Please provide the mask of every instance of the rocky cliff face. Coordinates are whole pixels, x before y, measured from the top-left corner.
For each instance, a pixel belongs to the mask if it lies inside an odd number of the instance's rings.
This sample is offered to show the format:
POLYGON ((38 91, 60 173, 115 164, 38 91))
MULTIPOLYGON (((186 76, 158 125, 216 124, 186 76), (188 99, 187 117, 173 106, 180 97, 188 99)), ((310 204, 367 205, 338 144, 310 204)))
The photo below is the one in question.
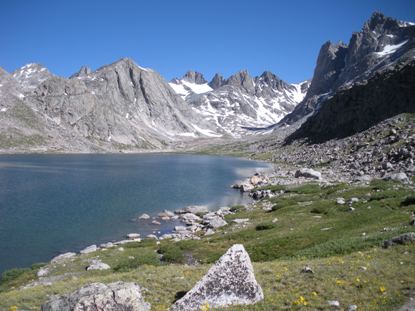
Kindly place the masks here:
POLYGON ((281 121, 280 125, 290 124, 308 115, 339 90, 350 88, 357 83, 363 82, 381 72, 393 69, 397 65, 409 64, 415 57, 415 24, 399 21, 385 16, 380 13, 374 13, 367 23, 363 27, 361 31, 353 34, 348 45, 343 43, 335 44, 327 42, 321 47, 310 88, 304 100, 293 111, 281 121))
POLYGON ((261 76, 253 77, 246 71, 240 71, 225 80, 220 74, 216 74, 208 84, 200 73, 187 74, 181 79, 174 79, 169 85, 202 117, 216 125, 218 131, 232 137, 236 137, 251 133, 255 130, 263 129, 277 122, 294 108, 304 97, 309 85, 308 81, 298 84, 288 84, 269 71, 264 72, 261 76), (196 76, 200 78, 195 80, 196 76))
POLYGON ((304 138, 313 143, 320 143, 332 139, 337 139, 346 137, 365 130, 381 121, 402 113, 415 113, 415 60, 414 62, 384 73, 377 75, 366 82, 348 89, 337 92, 334 96, 325 102, 316 113, 309 118, 300 128, 287 139, 287 142, 304 138))
MULTIPOLYGON (((159 149, 168 147, 170 143, 188 138, 221 136, 213 131, 213 127, 202 119, 170 88, 165 80, 155 71, 137 66, 134 62, 128 59, 123 59, 92 72, 86 68, 82 68, 79 72, 68 79, 55 76, 39 65, 27 65, 10 75, 3 72, 4 80, 14 87, 7 87, 7 91, 1 92, 1 104, 15 106, 8 97, 12 96, 14 101, 22 103, 33 113, 45 119, 44 126, 47 130, 39 136, 51 136, 52 142, 57 136, 55 132, 45 134, 55 128, 73 138, 66 142, 65 146, 76 146, 81 136, 82 144, 78 147, 88 150, 91 146, 103 150, 159 149), (14 93, 10 95, 12 88, 14 93)), ((49 148, 67 149, 60 144, 53 143, 49 148)), ((34 124, 40 124, 37 120, 34 124)))

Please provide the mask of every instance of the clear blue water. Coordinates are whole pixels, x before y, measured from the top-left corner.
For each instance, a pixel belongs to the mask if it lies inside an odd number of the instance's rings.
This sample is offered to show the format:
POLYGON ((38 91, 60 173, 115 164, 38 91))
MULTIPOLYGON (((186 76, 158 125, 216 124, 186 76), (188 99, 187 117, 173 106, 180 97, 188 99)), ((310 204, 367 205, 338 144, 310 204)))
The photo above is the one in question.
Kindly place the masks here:
MULTIPOLYGON (((228 205, 240 203, 247 199, 237 191, 228 187, 235 181, 253 174, 256 169, 268 166, 264 163, 234 158, 214 156, 174 154, 94 155, 0 155, 0 271, 14 267, 30 266, 33 262, 45 262, 61 252, 76 251, 91 244, 123 239, 128 232, 150 233, 157 228, 148 221, 133 222, 131 219, 143 213, 154 214, 164 209, 174 210, 189 205, 207 205, 213 208, 228 205)), ((163 230, 168 230, 169 225, 165 225, 163 230)))

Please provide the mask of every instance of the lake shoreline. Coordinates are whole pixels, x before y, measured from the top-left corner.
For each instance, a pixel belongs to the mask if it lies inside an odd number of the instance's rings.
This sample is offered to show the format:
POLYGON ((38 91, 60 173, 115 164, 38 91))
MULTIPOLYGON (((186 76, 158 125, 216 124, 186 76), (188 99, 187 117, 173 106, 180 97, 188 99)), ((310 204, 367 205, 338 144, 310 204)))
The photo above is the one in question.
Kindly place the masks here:
MULTIPOLYGON (((151 153, 147 154, 70 154, 0 155, 0 183, 3 193, 3 202, 0 201, 0 210, 6 210, 17 215, 13 216, 4 215, 3 222, 9 218, 9 223, 5 225, 0 221, 4 231, 0 239, 1 243, 6 249, 12 247, 17 251, 10 252, 23 253, 13 245, 20 245, 27 250, 23 264, 6 265, 3 271, 15 267, 25 267, 34 262, 42 262, 62 253, 74 251, 78 252, 88 245, 122 241, 128 233, 140 233, 142 238, 150 234, 158 237, 164 234, 172 234, 176 226, 182 226, 183 222, 172 220, 167 221, 159 218, 157 214, 165 209, 172 210, 182 209, 190 205, 198 205, 207 203, 210 209, 214 211, 223 206, 232 206, 232 201, 239 202, 247 202, 248 197, 243 198, 238 191, 230 188, 230 184, 247 177, 259 170, 271 170, 270 163, 220 155, 203 155, 191 153, 151 153), (165 177, 163 182, 165 186, 160 185, 154 190, 147 179, 149 174, 155 174, 152 167, 147 167, 147 172, 142 172, 144 180, 140 182, 127 182, 123 176, 123 182, 119 186, 117 180, 120 170, 112 168, 113 164, 131 161, 140 165, 143 160, 156 158, 154 165, 159 166, 156 159, 170 159, 171 157, 181 160, 177 168, 169 162, 168 167, 174 168, 169 177, 165 177), (48 226, 50 221, 39 218, 43 213, 47 212, 42 205, 49 201, 54 207, 57 219, 55 220, 53 214, 45 215, 57 224, 50 229, 41 229, 40 234, 45 231, 46 237, 34 241, 32 235, 25 238, 25 231, 33 230, 25 224, 32 224, 36 227, 39 221, 46 221, 48 226), (90 161, 101 170, 108 168, 114 170, 114 175, 99 177, 95 180, 89 180, 91 174, 95 175, 89 164, 80 170, 67 160, 72 159, 77 166, 79 161, 90 161), (165 187, 178 187, 174 185, 180 182, 180 178, 187 180, 189 173, 199 180, 200 188, 194 188, 196 182, 187 183, 184 187, 192 186, 191 190, 183 192, 184 188, 175 190, 169 195, 160 197, 159 193, 170 191, 165 187), (100 208, 97 215, 93 214, 83 197, 89 201, 88 186, 94 188, 104 182, 102 189, 95 196, 100 200, 97 204, 100 208), (62 207, 67 206, 75 210, 80 203, 82 207, 82 213, 87 212, 74 226, 70 224, 72 217, 65 215, 70 211, 61 213, 62 207), (19 184, 23 181, 29 185, 35 181, 36 187, 32 190, 33 194, 13 188, 13 179, 15 174, 22 175, 23 179, 19 178, 19 184), (211 180, 211 173, 208 167, 221 163, 223 172, 229 171, 223 182, 222 177, 211 180), (124 200, 136 195, 136 191, 154 193, 146 202, 141 200, 125 202, 119 202, 120 198, 124 200), (49 191, 49 187, 44 188, 43 184, 48 185, 48 176, 53 177, 51 186, 62 189, 62 194, 56 195, 43 195, 44 191, 49 191), (51 237, 51 243, 57 244, 56 250, 47 249, 49 256, 45 258, 42 254, 43 245, 48 242, 51 230, 57 231, 51 237), (35 220, 31 215, 18 216, 18 205, 12 211, 7 207, 15 205, 19 203, 26 213, 39 214, 35 220), (77 190, 82 190, 83 194, 73 202, 73 198, 66 199, 67 194, 77 190), (131 221, 132 218, 137 218, 143 213, 148 213, 152 218, 148 221, 131 221), (19 221, 24 227, 11 227, 14 217, 18 217, 19 221), (94 218, 88 227, 80 227, 85 219, 94 218), (155 200, 159 201, 158 207, 154 208, 147 204, 155 200), (37 255, 29 262, 31 249, 35 249, 37 255), (104 224, 95 219, 102 218, 102 214, 109 219, 104 224), (171 200, 172 195, 188 202, 181 204, 175 199, 171 200), (122 211, 126 205, 130 211, 121 215, 118 210, 122 211), (79 178, 88 180, 77 186, 79 178), (121 195, 127 186, 131 188, 125 195, 121 195), (34 177, 28 179, 27 172, 32 172, 34 177), (152 225, 151 221, 158 221, 161 225, 152 225), (204 163, 201 172, 199 166, 200 160, 204 163), (71 243, 63 243, 68 236, 71 243), (16 236, 13 243, 8 237, 16 236), (210 190, 205 187, 211 187, 212 183, 216 186, 210 190), (82 236, 76 241, 71 237, 82 236), (185 159, 194 159, 188 164, 185 159), (108 232, 104 230, 108 225, 110 229, 108 232), (88 228, 93 228, 92 236, 88 228), (72 186, 66 189, 67 182, 72 186), (114 213, 112 217, 108 218, 109 213, 114 213), (61 229, 61 223, 67 224, 61 229), (184 168, 184 175, 179 172, 184 168), (177 172, 180 176, 176 180, 177 172), (76 189, 72 189, 75 182, 76 189), (36 181, 40 176, 42 180, 36 181)), ((126 178, 130 178, 132 171, 123 169, 126 178)))

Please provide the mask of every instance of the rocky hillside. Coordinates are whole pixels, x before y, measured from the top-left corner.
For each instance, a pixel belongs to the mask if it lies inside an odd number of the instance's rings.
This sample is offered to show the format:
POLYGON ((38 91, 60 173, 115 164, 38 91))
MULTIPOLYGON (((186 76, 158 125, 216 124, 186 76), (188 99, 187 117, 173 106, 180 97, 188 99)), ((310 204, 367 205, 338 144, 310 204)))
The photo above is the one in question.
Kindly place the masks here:
POLYGON ((252 133, 252 130, 264 129, 276 123, 293 110, 296 105, 304 98, 309 85, 308 81, 297 84, 289 84, 268 71, 257 77, 251 77, 247 71, 241 71, 225 79, 220 74, 216 74, 208 84, 201 73, 189 71, 180 79, 173 79, 169 85, 199 114, 205 119, 216 125, 220 131, 234 137, 238 137, 242 135, 252 133))
POLYGON ((302 138, 312 143, 321 142, 326 140, 342 138, 365 130, 381 121, 401 113, 410 112, 415 113, 415 61, 410 64, 405 66, 376 76, 361 84, 348 89, 339 91, 332 97, 325 102, 316 113, 309 118, 295 133, 288 137, 287 142, 302 138))
POLYGON ((415 24, 401 21, 385 16, 380 13, 374 13, 370 19, 364 25, 361 31, 353 34, 348 44, 342 43, 334 44, 328 41, 321 47, 310 87, 304 99, 294 110, 281 121, 280 125, 290 124, 312 113, 321 106, 338 91, 350 88, 357 84, 364 82, 379 73, 391 70, 397 65, 402 66, 413 61, 415 54, 415 24))
POLYGON ((87 68, 82 68, 79 72, 68 79, 52 75, 47 69, 37 64, 26 65, 12 74, 2 71, 1 76, 0 103, 1 117, 8 121, 3 127, 1 149, 8 151, 50 150, 63 151, 85 151, 159 149, 166 148, 173 142, 191 138, 221 136, 214 132, 215 128, 190 109, 188 105, 172 90, 164 79, 155 71, 140 67, 129 59, 123 59, 92 72, 87 68), (12 113, 16 109, 25 110, 26 125, 23 129, 20 116, 12 113), (33 141, 30 137, 36 134, 37 141, 33 141), (31 140, 27 143, 20 143, 31 140))

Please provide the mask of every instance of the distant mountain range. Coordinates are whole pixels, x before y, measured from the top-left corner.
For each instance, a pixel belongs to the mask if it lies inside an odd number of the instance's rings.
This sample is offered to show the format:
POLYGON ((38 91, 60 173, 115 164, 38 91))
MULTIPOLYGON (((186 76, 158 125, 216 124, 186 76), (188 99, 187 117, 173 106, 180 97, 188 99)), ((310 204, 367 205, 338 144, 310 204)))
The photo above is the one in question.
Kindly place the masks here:
POLYGON ((180 79, 173 79, 169 84, 193 109, 205 119, 216 125, 218 132, 226 133, 230 136, 241 136, 248 133, 247 128, 263 128, 278 122, 286 115, 293 111, 296 105, 303 100, 309 86, 308 81, 297 84, 290 84, 280 79, 274 74, 268 71, 257 77, 251 77, 247 71, 241 71, 225 79, 220 74, 216 74, 208 84, 201 73, 189 71, 180 79))
POLYGON ((217 73, 209 83, 200 72, 189 71, 182 77, 168 82, 152 69, 140 67, 131 60, 126 58, 93 71, 85 66, 69 78, 57 77, 39 64, 27 64, 11 74, 0 68, 0 151, 5 152, 79 152, 134 151, 148 149, 168 149, 190 140, 220 138, 225 139, 257 134, 272 133, 295 123, 304 125, 289 139, 306 138, 313 140, 330 139, 357 131, 396 113, 414 111, 413 91, 414 84, 408 83, 415 59, 415 24, 396 20, 375 12, 361 31, 353 34, 348 44, 326 42, 321 48, 312 80, 290 85, 269 71, 252 78, 247 71, 241 71, 225 79, 217 73), (400 96, 387 96, 399 91, 400 96), (361 113, 374 116, 362 118, 361 113))

